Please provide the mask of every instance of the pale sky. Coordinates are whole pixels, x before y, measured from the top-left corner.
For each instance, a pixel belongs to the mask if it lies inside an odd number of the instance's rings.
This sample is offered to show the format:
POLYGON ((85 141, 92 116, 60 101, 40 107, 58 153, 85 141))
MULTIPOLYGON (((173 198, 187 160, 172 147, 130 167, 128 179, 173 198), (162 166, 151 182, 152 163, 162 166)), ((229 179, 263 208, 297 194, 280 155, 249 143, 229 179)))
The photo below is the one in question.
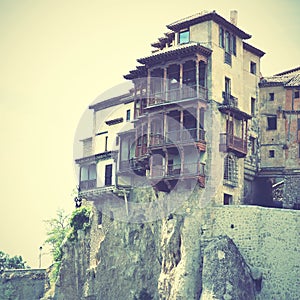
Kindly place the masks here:
MULTIPOLYGON (((265 77, 300 65, 299 56, 300 43, 299 24, 300 2, 296 0, 258 0, 218 1, 130 0, 126 1, 76 0, 0 0, 0 111, 1 115, 0 122, 1 153, 0 158, 1 197, 2 201, 0 216, 0 249, 12 255, 22 255, 31 267, 37 267, 39 248, 45 239, 45 228, 43 220, 54 217, 58 208, 63 208, 70 212, 74 206, 72 192, 77 183, 73 163, 73 140, 78 123, 83 113, 91 102, 99 95, 109 89, 124 82, 123 75, 137 66, 136 59, 148 55, 151 50, 150 44, 167 31, 165 25, 182 18, 204 10, 213 10, 229 20, 230 9, 238 9, 238 27, 252 35, 252 39, 246 41, 267 53, 262 59, 262 72, 265 77)), ((43 267, 50 262, 45 253, 43 260, 43 267)))

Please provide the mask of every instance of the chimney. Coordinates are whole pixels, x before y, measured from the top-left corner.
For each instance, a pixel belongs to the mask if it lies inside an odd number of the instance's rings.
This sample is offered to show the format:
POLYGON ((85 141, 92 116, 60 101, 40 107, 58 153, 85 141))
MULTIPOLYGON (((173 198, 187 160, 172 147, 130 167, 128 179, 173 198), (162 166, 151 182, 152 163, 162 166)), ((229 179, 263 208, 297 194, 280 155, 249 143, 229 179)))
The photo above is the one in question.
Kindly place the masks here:
POLYGON ((237 10, 233 10, 231 11, 230 12, 230 21, 233 25, 237 26, 238 11, 237 10))

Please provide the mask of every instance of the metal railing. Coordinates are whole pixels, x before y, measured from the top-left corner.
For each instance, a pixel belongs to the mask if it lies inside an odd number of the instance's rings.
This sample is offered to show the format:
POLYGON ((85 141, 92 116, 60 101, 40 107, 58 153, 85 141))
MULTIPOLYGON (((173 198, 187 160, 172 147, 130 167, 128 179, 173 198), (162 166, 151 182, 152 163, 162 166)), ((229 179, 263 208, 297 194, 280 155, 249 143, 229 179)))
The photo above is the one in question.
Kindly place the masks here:
POLYGON ((238 98, 235 97, 228 93, 223 91, 222 94, 223 100, 223 104, 226 105, 237 108, 238 104, 238 98))

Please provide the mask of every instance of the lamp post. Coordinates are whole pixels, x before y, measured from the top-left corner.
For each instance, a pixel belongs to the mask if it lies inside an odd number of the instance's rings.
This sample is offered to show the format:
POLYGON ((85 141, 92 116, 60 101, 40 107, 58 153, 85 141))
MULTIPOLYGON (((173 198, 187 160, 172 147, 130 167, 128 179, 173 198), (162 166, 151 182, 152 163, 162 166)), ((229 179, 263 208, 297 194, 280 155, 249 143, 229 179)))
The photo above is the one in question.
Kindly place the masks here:
POLYGON ((42 249, 43 249, 41 245, 39 248, 39 267, 41 270, 42 260, 42 249))

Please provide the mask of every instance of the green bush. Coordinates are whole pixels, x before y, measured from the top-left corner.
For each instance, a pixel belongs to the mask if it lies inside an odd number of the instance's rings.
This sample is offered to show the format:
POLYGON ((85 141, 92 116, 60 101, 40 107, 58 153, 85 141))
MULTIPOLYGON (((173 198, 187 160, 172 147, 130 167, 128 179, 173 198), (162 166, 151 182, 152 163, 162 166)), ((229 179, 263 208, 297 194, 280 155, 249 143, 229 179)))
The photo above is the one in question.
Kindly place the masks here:
POLYGON ((91 208, 86 206, 83 206, 73 211, 70 221, 71 231, 69 235, 69 240, 73 240, 77 238, 77 231, 79 230, 83 230, 85 231, 90 228, 91 225, 90 220, 91 208))

